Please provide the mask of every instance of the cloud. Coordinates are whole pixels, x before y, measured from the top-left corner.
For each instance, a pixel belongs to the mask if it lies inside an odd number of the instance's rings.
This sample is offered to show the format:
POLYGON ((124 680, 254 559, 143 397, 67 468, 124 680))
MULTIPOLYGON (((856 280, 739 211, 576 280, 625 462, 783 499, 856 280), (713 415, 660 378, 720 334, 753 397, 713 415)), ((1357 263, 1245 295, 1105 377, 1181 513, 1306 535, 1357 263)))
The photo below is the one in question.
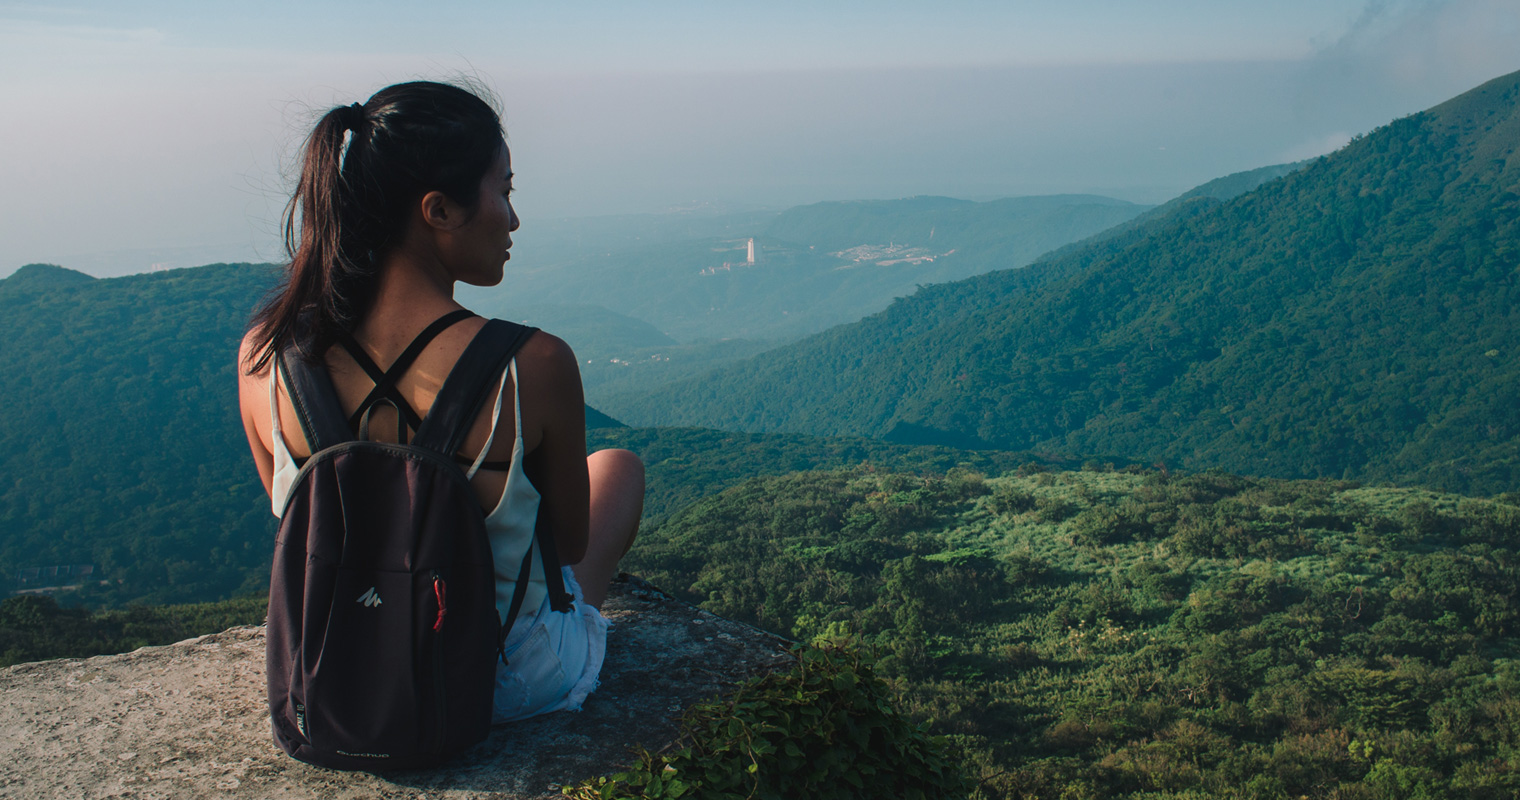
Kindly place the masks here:
POLYGON ((40 57, 49 62, 59 62, 59 49, 81 56, 119 55, 123 52, 148 50, 163 44, 167 37, 162 31, 151 27, 117 28, 76 24, 60 24, 49 22, 0 17, 0 68, 8 70, 40 57), (106 48, 106 53, 99 52, 99 48, 106 48))
POLYGON ((1520 0, 1398 0, 1391 2, 1370 2, 1349 29, 1336 40, 1320 48, 1306 63, 1296 110, 1308 121, 1360 132, 1389 119, 1414 113, 1520 67, 1520 0))

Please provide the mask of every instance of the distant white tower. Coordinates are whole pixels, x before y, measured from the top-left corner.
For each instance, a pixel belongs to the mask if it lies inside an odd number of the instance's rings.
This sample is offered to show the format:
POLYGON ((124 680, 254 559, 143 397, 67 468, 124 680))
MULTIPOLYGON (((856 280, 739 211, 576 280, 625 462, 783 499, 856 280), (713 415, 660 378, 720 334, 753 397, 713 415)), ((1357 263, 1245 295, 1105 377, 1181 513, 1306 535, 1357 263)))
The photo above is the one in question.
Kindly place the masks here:
POLYGON ((747 263, 751 265, 755 263, 755 250, 754 239, 750 238, 748 241, 747 252, 747 263))

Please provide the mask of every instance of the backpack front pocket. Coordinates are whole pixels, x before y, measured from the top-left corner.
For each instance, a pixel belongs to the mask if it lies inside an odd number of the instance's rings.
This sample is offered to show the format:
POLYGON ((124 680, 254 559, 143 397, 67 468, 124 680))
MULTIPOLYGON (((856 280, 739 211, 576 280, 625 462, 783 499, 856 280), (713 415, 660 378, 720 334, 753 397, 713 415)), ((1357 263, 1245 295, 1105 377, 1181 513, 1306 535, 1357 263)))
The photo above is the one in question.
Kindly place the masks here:
POLYGON ((318 748, 346 755, 380 758, 415 750, 419 738, 418 695, 422 690, 413 656, 415 590, 413 573, 339 567, 334 570, 331 602, 322 631, 307 630, 301 667, 307 710, 308 739, 318 748))

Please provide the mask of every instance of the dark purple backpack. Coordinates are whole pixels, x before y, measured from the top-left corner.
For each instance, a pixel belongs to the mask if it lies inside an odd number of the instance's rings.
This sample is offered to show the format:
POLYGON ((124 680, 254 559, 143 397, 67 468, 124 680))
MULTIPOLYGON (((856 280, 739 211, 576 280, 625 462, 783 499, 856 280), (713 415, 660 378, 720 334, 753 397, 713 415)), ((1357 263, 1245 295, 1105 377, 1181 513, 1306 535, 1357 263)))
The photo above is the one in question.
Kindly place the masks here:
MULTIPOLYGON (((504 622, 496 611, 493 559, 479 502, 456 459, 458 449, 505 367, 535 329, 489 320, 456 363, 426 417, 420 420, 393 385, 436 333, 470 314, 457 311, 435 322, 384 373, 346 336, 339 337, 377 384, 352 418, 345 417, 327 370, 286 350, 275 361, 297 410, 312 456, 301 466, 281 517, 273 563, 267 632, 268 697, 274 739, 281 749, 299 760, 331 768, 377 770, 426 767, 437 763, 487 738, 491 719, 496 658, 520 604, 520 592, 504 622), (417 436, 407 444, 368 441, 368 412, 379 402, 395 406, 402 422, 411 421, 417 436)), ((564 603, 555 550, 541 533, 539 542, 556 607, 564 603)), ((525 580, 534 551, 531 547, 518 574, 525 580)))

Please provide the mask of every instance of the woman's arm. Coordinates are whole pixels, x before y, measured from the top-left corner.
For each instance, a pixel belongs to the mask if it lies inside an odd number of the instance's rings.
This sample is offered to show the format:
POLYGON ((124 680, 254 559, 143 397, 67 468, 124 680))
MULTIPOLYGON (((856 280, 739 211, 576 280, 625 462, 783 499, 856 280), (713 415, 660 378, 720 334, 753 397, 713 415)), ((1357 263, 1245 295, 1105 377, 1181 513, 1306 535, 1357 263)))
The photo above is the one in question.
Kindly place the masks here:
POLYGON ((584 397, 576 357, 568 345, 556 337, 540 331, 534 334, 519 356, 520 401, 522 405, 525 436, 535 428, 540 432, 539 444, 525 457, 525 470, 542 497, 539 513, 553 535, 562 565, 578 564, 586 555, 588 539, 590 492, 585 447, 584 397))

